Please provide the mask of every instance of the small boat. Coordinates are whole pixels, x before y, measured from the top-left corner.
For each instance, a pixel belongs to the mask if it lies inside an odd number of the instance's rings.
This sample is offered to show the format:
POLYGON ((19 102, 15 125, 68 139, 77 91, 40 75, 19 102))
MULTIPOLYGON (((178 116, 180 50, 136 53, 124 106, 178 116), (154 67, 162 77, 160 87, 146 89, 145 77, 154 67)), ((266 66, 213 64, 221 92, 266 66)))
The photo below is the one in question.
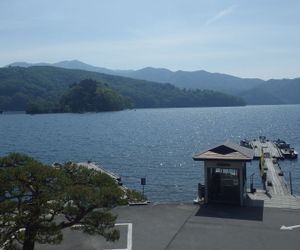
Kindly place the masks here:
POLYGON ((275 145, 280 149, 289 149, 290 148, 290 144, 289 144, 284 141, 280 139, 276 139, 278 140, 274 141, 275 145))
POLYGON ((245 139, 240 141, 240 146, 246 147, 252 149, 253 149, 252 145, 251 145, 249 140, 245 139))
POLYGON ((62 164, 57 162, 55 162, 51 165, 53 166, 51 167, 58 168, 62 167, 62 164))
POLYGON ((150 201, 144 201, 136 202, 132 201, 134 202, 129 202, 128 205, 131 206, 141 206, 150 204, 150 201))
POLYGON ((282 154, 285 157, 283 158, 290 159, 297 159, 298 157, 298 152, 293 149, 295 148, 291 148, 287 147, 289 148, 281 148, 280 150, 282 154))
POLYGON ((261 143, 265 143, 267 141, 266 136, 259 136, 259 140, 261 143))
POLYGON ((273 142, 277 145, 278 145, 282 143, 285 144, 286 142, 280 139, 277 139, 277 140, 273 142))

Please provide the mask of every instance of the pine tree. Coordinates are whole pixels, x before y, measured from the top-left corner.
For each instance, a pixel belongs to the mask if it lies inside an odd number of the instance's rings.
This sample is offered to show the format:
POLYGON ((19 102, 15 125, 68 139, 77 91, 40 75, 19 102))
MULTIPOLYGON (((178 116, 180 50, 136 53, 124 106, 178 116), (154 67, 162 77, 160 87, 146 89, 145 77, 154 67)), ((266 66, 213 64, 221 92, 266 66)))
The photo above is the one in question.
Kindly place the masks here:
POLYGON ((98 234, 103 236, 106 240, 113 241, 119 239, 119 231, 113 227, 117 218, 109 211, 115 206, 126 201, 124 192, 109 176, 98 171, 85 168, 72 163, 67 163, 59 167, 48 166, 41 163, 28 156, 14 153, 0 159, 0 245, 5 249, 14 249, 33 250, 36 242, 43 244, 59 244, 63 238, 62 230, 66 228, 71 228, 75 230, 80 230, 89 234, 98 234))

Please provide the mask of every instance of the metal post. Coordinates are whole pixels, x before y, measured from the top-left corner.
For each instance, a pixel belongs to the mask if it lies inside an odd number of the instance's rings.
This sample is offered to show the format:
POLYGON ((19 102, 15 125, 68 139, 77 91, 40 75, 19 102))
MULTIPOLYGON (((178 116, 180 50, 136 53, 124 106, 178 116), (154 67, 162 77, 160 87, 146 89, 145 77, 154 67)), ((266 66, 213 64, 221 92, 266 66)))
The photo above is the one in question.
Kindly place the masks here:
POLYGON ((255 173, 254 173, 250 175, 250 192, 253 193, 254 193, 254 177, 255 173))
POLYGON ((142 190, 143 194, 142 192, 144 198, 144 188, 146 184, 146 178, 144 177, 142 178, 141 179, 141 184, 143 188, 143 192, 142 190))
POLYGON ((290 171, 289 174, 290 185, 290 189, 291 195, 293 195, 293 191, 292 182, 292 175, 290 171))

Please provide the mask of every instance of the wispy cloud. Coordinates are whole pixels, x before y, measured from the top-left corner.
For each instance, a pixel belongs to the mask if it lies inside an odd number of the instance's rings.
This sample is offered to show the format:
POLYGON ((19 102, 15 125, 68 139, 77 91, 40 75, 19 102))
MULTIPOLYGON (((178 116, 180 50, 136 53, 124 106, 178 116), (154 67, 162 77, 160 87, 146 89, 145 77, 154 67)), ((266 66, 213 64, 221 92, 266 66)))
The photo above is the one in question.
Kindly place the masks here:
POLYGON ((208 25, 209 25, 216 22, 226 16, 230 14, 235 10, 236 6, 237 5, 233 5, 231 6, 226 8, 220 11, 215 15, 211 18, 207 20, 205 24, 208 25))

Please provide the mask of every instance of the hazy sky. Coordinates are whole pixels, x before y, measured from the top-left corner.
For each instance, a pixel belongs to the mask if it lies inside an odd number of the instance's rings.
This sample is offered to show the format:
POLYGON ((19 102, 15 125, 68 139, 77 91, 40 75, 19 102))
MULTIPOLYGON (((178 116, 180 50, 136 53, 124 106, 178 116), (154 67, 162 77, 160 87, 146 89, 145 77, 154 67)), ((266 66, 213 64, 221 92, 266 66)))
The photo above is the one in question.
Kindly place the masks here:
POLYGON ((277 78, 287 78, 300 77, 300 0, 294 0, 176 0, 33 0, 0 0, 0 67, 16 61, 39 62, 55 62, 65 60, 77 59, 93 65, 115 69, 137 69, 148 66, 168 68, 172 70, 195 70, 202 69, 212 72, 222 72, 244 77, 277 78))

